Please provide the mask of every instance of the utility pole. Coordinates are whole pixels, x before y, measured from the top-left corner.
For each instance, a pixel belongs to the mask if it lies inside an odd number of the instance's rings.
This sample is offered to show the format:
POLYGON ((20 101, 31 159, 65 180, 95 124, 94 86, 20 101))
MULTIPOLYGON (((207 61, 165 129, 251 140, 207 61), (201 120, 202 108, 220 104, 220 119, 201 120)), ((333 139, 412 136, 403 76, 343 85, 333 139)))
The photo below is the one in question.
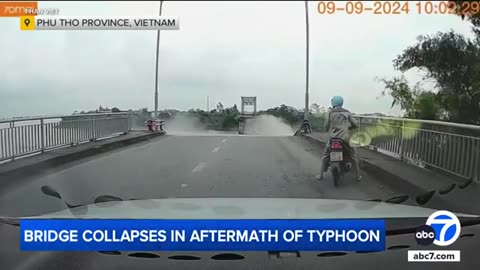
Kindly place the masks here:
MULTIPOLYGON (((155 103, 154 114, 154 118, 157 119, 158 117, 158 76, 159 56, 159 52, 160 34, 160 30, 157 30, 157 36, 156 55, 156 60, 155 79, 155 98, 154 105, 155 103)), ((162 13, 162 9, 163 1, 160 1, 159 11, 159 15, 160 17, 162 13)))
POLYGON ((207 114, 210 110, 209 109, 209 96, 207 96, 207 106, 206 110, 207 108, 207 114))
POLYGON ((305 100, 305 105, 304 120, 309 120, 309 27, 308 6, 308 1, 305 1, 305 8, 306 28, 306 79, 305 100))

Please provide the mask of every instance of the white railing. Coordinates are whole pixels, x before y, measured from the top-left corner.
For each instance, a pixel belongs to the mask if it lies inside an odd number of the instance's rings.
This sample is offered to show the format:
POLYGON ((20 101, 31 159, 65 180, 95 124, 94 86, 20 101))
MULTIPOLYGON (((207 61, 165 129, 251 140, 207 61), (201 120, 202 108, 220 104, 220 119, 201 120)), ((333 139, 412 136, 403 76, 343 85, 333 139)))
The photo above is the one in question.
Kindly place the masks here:
POLYGON ((381 117, 355 116, 359 123, 359 128, 355 134, 351 137, 353 141, 370 147, 375 150, 379 150, 396 155, 400 158, 421 166, 428 165, 454 174, 469 179, 480 180, 480 126, 437 121, 381 117))
POLYGON ((40 117, 28 118, 20 118, 0 120, 0 161, 44 151, 68 145, 72 145, 84 142, 112 136, 118 134, 125 134, 132 128, 131 115, 128 113, 101 113, 97 114, 90 114, 63 116, 40 117))

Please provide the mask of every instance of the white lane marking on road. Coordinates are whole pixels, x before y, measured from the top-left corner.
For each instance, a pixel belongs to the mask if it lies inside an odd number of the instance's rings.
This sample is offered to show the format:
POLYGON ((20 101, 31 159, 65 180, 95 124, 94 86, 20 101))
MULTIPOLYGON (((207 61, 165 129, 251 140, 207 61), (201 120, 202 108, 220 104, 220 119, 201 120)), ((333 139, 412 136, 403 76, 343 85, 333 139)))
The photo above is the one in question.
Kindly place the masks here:
POLYGON ((214 152, 218 152, 220 149, 220 147, 216 147, 211 151, 214 152))
POLYGON ((192 173, 200 172, 205 167, 207 163, 205 162, 200 162, 192 171, 192 173))
POLYGON ((224 139, 220 142, 224 143, 228 140, 226 139, 224 139))

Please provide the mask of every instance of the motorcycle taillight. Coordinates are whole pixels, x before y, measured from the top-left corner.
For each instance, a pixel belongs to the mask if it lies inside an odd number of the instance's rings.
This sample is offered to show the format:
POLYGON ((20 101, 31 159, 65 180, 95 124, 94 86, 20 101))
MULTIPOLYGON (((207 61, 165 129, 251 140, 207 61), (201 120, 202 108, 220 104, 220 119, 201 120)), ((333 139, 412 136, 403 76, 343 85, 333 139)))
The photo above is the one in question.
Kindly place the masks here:
POLYGON ((340 142, 336 141, 332 143, 332 149, 340 149, 342 148, 342 144, 340 142))

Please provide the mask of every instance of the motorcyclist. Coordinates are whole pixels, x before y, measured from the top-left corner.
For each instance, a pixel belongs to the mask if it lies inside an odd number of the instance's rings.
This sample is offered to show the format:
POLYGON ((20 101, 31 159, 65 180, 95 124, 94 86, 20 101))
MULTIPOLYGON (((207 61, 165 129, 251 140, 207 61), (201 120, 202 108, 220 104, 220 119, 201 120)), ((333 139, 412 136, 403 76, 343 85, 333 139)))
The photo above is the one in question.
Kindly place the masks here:
POLYGON ((320 169, 320 174, 316 178, 319 180, 323 179, 323 174, 328 168, 331 149, 330 143, 331 139, 341 139, 344 143, 350 157, 353 163, 352 165, 356 181, 361 180, 359 165, 359 160, 354 148, 350 146, 350 129, 358 127, 357 121, 353 118, 351 113, 343 107, 344 99, 340 96, 334 96, 331 100, 332 109, 329 113, 326 124, 326 130, 328 130, 329 135, 329 139, 324 151, 321 162, 320 169))

